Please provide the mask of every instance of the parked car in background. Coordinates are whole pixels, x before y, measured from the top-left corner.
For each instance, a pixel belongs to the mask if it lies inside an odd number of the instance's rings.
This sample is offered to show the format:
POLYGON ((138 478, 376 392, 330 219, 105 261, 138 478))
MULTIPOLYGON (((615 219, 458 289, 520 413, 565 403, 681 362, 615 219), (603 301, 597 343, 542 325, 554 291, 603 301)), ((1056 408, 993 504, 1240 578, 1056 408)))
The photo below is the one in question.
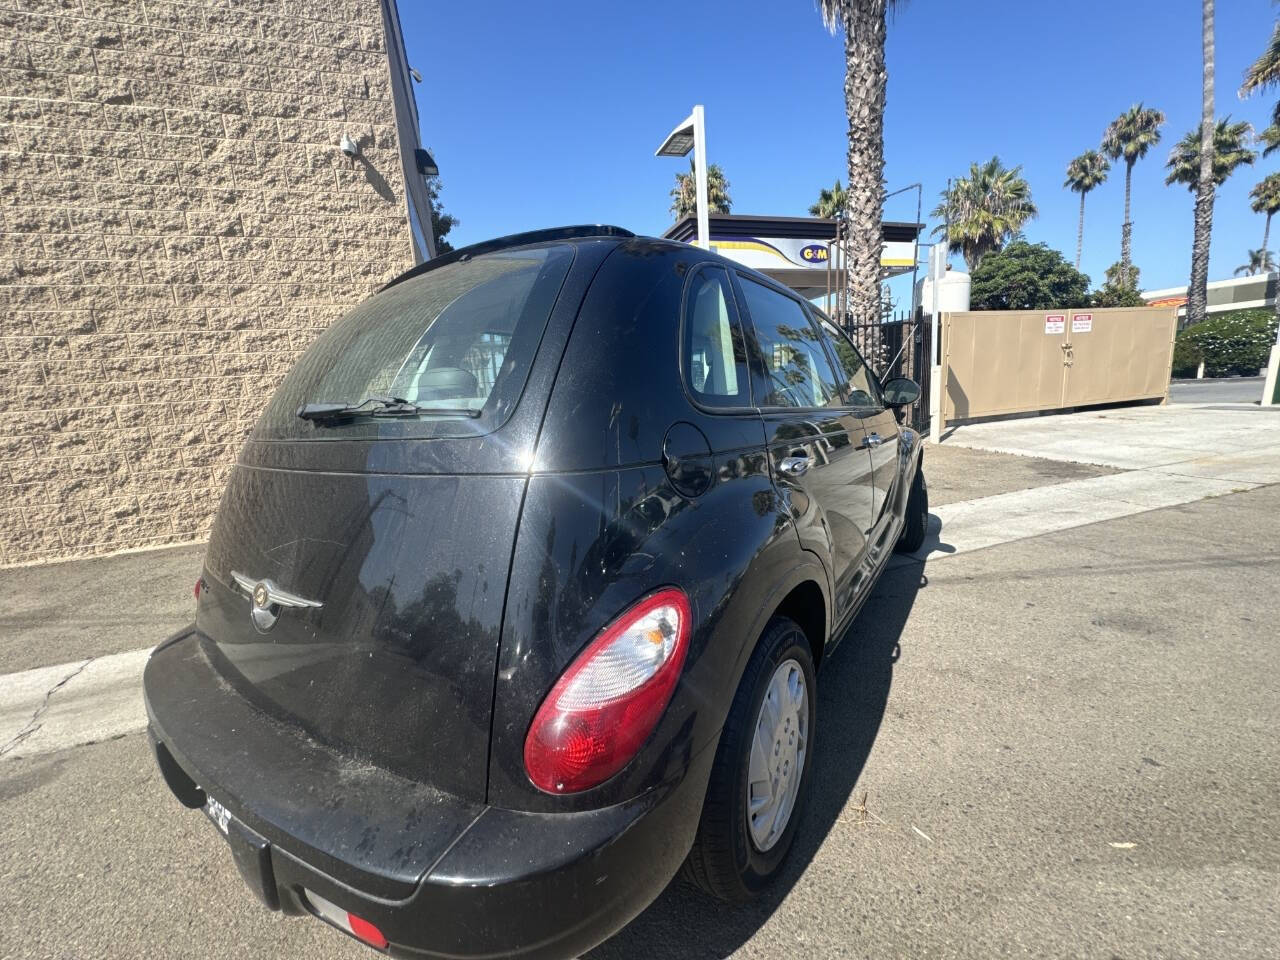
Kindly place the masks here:
POLYGON ((316 916, 392 956, 576 956, 614 933, 654 899, 680 868, 711 894, 733 901, 757 894, 779 870, 800 820, 816 736, 816 675, 897 546, 920 547, 928 510, 919 439, 894 414, 920 392, 906 380, 881 385, 840 330, 792 292, 711 252, 607 226, 528 233, 459 250, 410 270, 321 335, 277 390, 243 448, 220 506, 197 589, 196 622, 155 649, 144 674, 149 727, 160 769, 178 800, 212 818, 248 884, 269 908, 316 916))

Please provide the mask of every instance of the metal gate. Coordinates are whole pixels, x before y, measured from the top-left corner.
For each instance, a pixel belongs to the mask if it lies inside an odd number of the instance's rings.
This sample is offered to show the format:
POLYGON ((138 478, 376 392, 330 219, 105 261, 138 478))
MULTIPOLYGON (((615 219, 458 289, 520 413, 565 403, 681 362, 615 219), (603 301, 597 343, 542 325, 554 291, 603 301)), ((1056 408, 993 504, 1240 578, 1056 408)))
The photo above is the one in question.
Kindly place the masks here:
POLYGON ((1110 309, 1027 311, 986 311, 943 314, 942 321, 942 413, 944 422, 1089 405, 1165 398, 1167 393, 1176 323, 1174 308, 1114 308, 1110 309))
POLYGON ((918 314, 914 318, 904 313, 882 322, 845 322, 844 327, 865 359, 883 382, 896 377, 904 377, 917 383, 921 389, 921 398, 907 409, 905 420, 920 432, 927 432, 929 424, 928 400, 930 385, 931 358, 929 318, 918 314))
MULTIPOLYGON (((921 389, 920 399, 905 410, 904 421, 920 432, 927 432, 930 418, 929 405, 932 352, 930 319, 917 309, 874 318, 854 317, 848 305, 847 275, 848 251, 848 228, 844 220, 837 220, 836 237, 827 244, 826 302, 832 319, 848 333, 863 357, 883 383, 896 377, 904 377, 917 383, 921 389)), ((913 269, 911 290, 916 291, 915 273, 913 269)))

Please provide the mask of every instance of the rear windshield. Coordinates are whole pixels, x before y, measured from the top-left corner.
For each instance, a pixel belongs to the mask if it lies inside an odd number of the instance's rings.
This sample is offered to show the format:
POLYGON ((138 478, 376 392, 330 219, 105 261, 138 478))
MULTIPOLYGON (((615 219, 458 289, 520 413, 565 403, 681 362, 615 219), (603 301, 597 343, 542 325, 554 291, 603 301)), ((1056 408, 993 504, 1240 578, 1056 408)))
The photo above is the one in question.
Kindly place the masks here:
POLYGON ((494 430, 506 420, 519 398, 552 308, 573 257, 572 246, 561 244, 498 252, 452 263, 398 284, 356 307, 317 339, 277 389, 254 432, 253 439, 355 439, 476 435, 494 430), (412 416, 380 417, 362 416, 316 423, 298 417, 298 410, 306 404, 359 404, 374 397, 397 398, 422 409, 412 416))

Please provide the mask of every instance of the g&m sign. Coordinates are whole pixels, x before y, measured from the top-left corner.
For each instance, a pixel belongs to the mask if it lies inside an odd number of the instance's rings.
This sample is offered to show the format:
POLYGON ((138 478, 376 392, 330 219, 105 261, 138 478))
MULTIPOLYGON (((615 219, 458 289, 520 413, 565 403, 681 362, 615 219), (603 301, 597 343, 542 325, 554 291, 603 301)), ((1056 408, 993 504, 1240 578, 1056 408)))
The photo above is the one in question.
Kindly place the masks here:
MULTIPOLYGON (((711 240, 712 249, 746 266, 765 271, 799 269, 825 272, 830 267, 831 251, 827 243, 810 236, 801 238, 737 235, 712 235, 711 240)), ((881 261, 883 266, 895 267, 904 265, 908 267, 913 263, 914 249, 911 242, 885 243, 881 261)))

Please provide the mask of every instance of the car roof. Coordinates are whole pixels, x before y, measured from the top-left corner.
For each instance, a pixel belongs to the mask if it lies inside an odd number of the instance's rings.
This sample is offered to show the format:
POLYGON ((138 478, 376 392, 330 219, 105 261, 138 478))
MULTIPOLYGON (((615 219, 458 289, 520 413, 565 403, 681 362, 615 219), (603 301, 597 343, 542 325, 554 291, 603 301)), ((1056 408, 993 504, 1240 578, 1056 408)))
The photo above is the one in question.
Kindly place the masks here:
POLYGON ((400 283, 454 262, 497 251, 550 242, 605 238, 629 239, 636 236, 633 232, 613 225, 596 224, 592 225, 575 225, 524 232, 481 242, 457 249, 423 262, 390 280, 380 289, 385 290, 400 283))
POLYGON ((661 247, 688 252, 695 251, 702 254, 701 260, 715 262, 744 274, 766 285, 794 295, 788 288, 758 271, 711 251, 667 238, 642 236, 619 226, 603 224, 586 224, 557 227, 524 232, 484 241, 454 250, 417 265, 392 279, 379 289, 383 290, 451 263, 498 251, 552 242, 571 242, 611 238, 619 242, 636 241, 648 247, 661 247))

